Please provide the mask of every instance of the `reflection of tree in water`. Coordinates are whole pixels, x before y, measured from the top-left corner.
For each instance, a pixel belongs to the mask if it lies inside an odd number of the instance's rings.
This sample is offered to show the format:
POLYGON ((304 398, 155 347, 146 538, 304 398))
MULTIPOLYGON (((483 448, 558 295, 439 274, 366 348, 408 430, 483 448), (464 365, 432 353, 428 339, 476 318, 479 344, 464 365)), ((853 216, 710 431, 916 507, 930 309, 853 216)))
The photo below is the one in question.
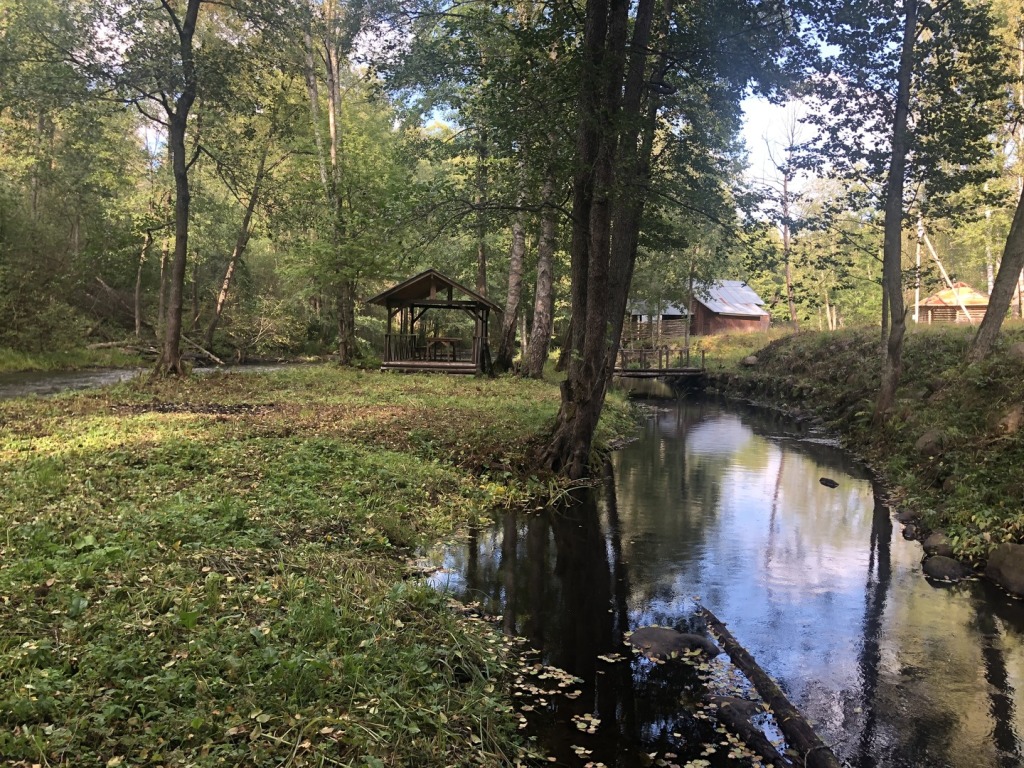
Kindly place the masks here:
POLYGON ((627 539, 624 543, 624 559, 628 562, 665 562, 680 542, 700 541, 706 528, 712 521, 722 493, 722 478, 729 466, 728 455, 702 456, 690 461, 687 455, 687 439, 690 429, 716 412, 715 407, 702 401, 679 403, 678 408, 657 412, 645 426, 645 437, 614 456, 618 487, 616 497, 629 503, 622 503, 621 515, 628 521, 641 516, 647 521, 647 527, 657 531, 657 536, 647 536, 641 541, 627 539), (678 503, 657 507, 641 506, 634 501, 651 498, 679 499, 678 503))
POLYGON ((539 724, 538 733, 550 752, 568 759, 572 745, 585 741, 597 760, 624 768, 641 765, 640 755, 654 750, 675 752, 697 757, 702 743, 717 738, 708 721, 694 718, 687 706, 701 697, 702 685, 693 668, 681 663, 658 665, 633 655, 622 641, 628 626, 629 571, 622 555, 621 529, 615 497, 614 477, 609 466, 605 472, 605 496, 590 491, 579 494, 572 505, 526 517, 506 514, 494 530, 474 536, 463 562, 476 572, 465 574, 464 584, 473 590, 463 598, 481 600, 489 613, 502 613, 504 630, 525 637, 542 655, 545 663, 559 667, 584 680, 579 699, 558 699, 550 721, 539 724), (603 722, 596 734, 583 737, 571 718, 591 713, 603 722), (625 659, 611 664, 598 658, 618 653, 625 659))
POLYGON ((981 639, 981 646, 985 669, 985 679, 988 684, 989 712, 993 722, 993 739, 1001 766, 1011 768, 1021 765, 1024 757, 1014 729, 1015 716, 1014 691, 1010 681, 1006 661, 1001 644, 1003 634, 1000 630, 1000 623, 995 616, 975 604, 976 609, 974 627, 981 639))
POLYGON ((889 592, 892 574, 891 551, 892 525, 888 508, 876 503, 872 522, 867 582, 865 593, 865 612, 862 627, 862 642, 858 662, 862 683, 862 699, 865 716, 857 746, 856 765, 862 768, 870 768, 876 764, 872 754, 878 721, 876 701, 881 661, 881 639, 886 600, 889 592))

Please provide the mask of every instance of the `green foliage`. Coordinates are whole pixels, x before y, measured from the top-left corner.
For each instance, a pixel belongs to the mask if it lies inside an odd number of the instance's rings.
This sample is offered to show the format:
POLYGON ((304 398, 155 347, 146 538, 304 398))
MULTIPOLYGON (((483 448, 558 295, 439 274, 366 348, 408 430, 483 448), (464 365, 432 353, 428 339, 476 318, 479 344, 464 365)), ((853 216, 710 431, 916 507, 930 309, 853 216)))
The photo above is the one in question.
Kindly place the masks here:
POLYGON ((420 376, 402 377, 307 365, 271 373, 217 375, 168 383, 139 380, 102 392, 0 403, 0 476, 8 525, 0 549, 0 753, 11 761, 107 764, 266 765, 513 765, 515 725, 503 685, 512 667, 504 642, 487 624, 459 615, 435 592, 404 579, 403 555, 485 514, 542 490, 521 478, 533 446, 557 407, 557 389, 547 384, 505 378, 489 381, 420 376))

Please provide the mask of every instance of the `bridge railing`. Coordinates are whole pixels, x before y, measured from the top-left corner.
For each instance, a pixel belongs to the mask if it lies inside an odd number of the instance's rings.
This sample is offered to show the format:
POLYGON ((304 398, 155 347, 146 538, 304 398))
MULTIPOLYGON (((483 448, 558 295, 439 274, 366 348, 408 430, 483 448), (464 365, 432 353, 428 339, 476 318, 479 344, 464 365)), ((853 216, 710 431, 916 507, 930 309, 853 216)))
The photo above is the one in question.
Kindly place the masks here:
MULTIPOLYGON (((636 369, 641 370, 660 370, 689 368, 696 367, 691 362, 691 351, 689 347, 681 347, 666 345, 652 347, 630 348, 620 348, 617 360, 616 368, 620 370, 636 369)), ((700 350, 700 369, 704 370, 704 350, 700 350)))

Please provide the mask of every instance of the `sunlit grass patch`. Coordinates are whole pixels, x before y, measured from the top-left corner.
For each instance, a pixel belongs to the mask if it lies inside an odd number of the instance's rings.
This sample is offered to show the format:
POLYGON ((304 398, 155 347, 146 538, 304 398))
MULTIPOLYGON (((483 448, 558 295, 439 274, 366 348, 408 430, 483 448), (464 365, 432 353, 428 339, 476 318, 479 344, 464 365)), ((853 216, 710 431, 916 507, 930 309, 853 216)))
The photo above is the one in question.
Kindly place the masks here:
MULTIPOLYGON (((507 705, 505 642, 488 625, 453 612, 435 592, 405 579, 403 556, 500 506, 522 500, 546 486, 527 477, 530 456, 558 408, 558 390, 544 382, 392 376, 302 365, 266 374, 223 374, 154 383, 141 379, 99 391, 0 403, 0 487, 4 488, 5 528, 0 537, 0 755, 16 764, 313 765, 514 765, 516 720, 507 705)), ((630 426, 625 405, 614 397, 602 436, 630 426)))

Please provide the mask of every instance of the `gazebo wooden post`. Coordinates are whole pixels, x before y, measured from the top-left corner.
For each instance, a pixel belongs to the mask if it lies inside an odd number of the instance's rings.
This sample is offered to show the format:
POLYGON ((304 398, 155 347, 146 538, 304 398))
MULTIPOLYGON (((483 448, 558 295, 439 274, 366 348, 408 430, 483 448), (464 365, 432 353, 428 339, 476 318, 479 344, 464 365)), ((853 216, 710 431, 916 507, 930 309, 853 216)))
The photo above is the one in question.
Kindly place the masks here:
POLYGON ((480 368, 481 372, 488 374, 492 374, 492 362, 490 358, 489 343, 489 311, 486 307, 482 309, 482 323, 483 329, 482 340, 481 361, 480 368))
POLYGON ((392 333, 394 316, 394 312, 390 306, 387 306, 387 312, 388 318, 387 325, 387 329, 385 337, 385 341, 384 362, 390 362, 392 358, 392 333))
POLYGON ((474 320, 474 331, 473 354, 473 360, 476 371, 479 373, 482 367, 482 322, 478 311, 474 309, 473 314, 474 320))

